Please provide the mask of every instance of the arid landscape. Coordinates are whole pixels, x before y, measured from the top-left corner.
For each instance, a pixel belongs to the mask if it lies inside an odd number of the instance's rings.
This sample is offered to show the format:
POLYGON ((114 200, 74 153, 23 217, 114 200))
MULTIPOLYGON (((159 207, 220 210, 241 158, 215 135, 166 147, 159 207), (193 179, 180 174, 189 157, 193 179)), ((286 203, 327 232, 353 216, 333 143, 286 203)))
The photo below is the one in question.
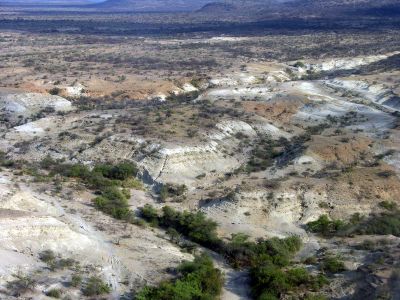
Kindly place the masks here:
POLYGON ((287 299, 310 300, 335 299, 400 299, 400 7, 398 1, 330 1, 315 0, 277 1, 237 0, 217 2, 160 0, 58 1, 21 1, 0 1, 0 299, 147 299, 208 300, 287 299))

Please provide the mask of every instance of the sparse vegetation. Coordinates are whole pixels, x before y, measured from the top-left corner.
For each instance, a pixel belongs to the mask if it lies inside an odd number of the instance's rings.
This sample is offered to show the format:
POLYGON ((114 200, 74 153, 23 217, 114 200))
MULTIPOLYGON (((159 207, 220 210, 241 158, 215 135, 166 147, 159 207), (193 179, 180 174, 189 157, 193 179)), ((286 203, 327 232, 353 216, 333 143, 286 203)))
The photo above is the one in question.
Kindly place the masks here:
POLYGON ((79 287, 81 284, 83 279, 81 275, 79 274, 73 274, 71 278, 70 286, 71 285, 73 287, 79 287))
POLYGON ((379 206, 389 211, 393 211, 397 209, 397 204, 393 202, 387 201, 381 201, 379 204, 379 206))
POLYGON ((279 146, 280 148, 282 144, 267 137, 262 137, 257 143, 252 151, 250 159, 247 164, 245 171, 250 173, 264 170, 271 166, 274 162, 274 159, 282 154, 282 150, 279 150, 279 146))
POLYGON ((111 291, 111 287, 100 278, 95 276, 91 276, 88 280, 85 285, 85 287, 82 292, 86 296, 90 296, 88 297, 94 296, 98 296, 110 293, 111 291))
POLYGON ((126 293, 121 298, 130 298, 129 289, 140 299, 210 300, 219 298, 223 277, 206 256, 195 255, 202 252, 209 252, 250 276, 251 291, 253 299, 322 300, 337 294, 342 298, 391 297, 388 289, 395 289, 400 274, 390 279, 391 270, 398 269, 398 239, 360 235, 400 235, 397 161, 400 114, 389 107, 398 108, 399 65, 398 17, 390 5, 380 10, 381 3, 360 5, 337 0, 324 6, 321 1, 304 1, 300 6, 283 4, 288 10, 282 20, 275 5, 271 9, 253 10, 239 9, 243 2, 250 6, 263 0, 234 1, 239 8, 210 5, 207 11, 176 13, 121 12, 111 14, 84 6, 80 12, 73 5, 59 15, 57 5, 44 12, 44 6, 20 9, 13 5, 1 6, 0 38, 1 58, 0 124, 2 135, 0 158, 3 216, 17 216, 19 220, 48 217, 35 241, 44 246, 42 232, 57 253, 47 250, 38 254, 36 248, 20 242, 29 231, 13 236, 9 243, 18 253, 6 252, 5 259, 30 255, 41 260, 39 272, 20 276, 1 291, 5 297, 24 298, 41 297, 102 299, 116 296, 103 278, 90 277, 110 263, 104 255, 112 251, 124 274, 134 272, 144 276, 141 281, 122 275, 118 284, 126 293), (264 231, 283 236, 299 231, 298 224, 316 214, 326 214, 303 227, 320 236, 313 242, 320 242, 320 250, 298 253, 302 243, 298 237, 253 239, 264 231), (13 93, 24 91, 62 95, 73 104, 73 111, 64 110, 47 99, 63 101, 60 97, 38 96, 44 100, 12 103, 13 93), (183 263, 177 270, 166 265, 176 259, 175 246, 195 256, 195 261, 183 263), (45 230, 51 220, 62 222, 63 240, 58 246, 57 229, 45 230), (137 215, 130 207, 153 202, 175 205, 158 209, 146 204, 137 215), (158 286, 148 286, 138 293, 137 284, 170 277, 158 286), (320 10, 339 5, 338 14, 307 9, 317 3, 320 10), (356 265, 365 265, 339 276, 347 263, 356 265), (244 231, 250 235, 238 233, 228 238, 229 230, 244 231), (85 262, 90 257, 91 265, 81 265, 70 257, 85 262), (351 14, 339 14, 351 5, 351 14), (200 90, 190 92, 189 82, 200 90), (99 239, 96 251, 88 249, 99 239), (326 276, 335 280, 328 288, 326 276), (348 207, 361 213, 351 216, 348 207), (141 171, 130 160, 140 162, 141 171), (77 256, 73 247, 83 248, 77 256), (103 231, 93 239, 94 230, 103 231), (240 18, 231 18, 240 10, 240 18), (68 243, 69 231, 74 240, 68 243))
POLYGON ((337 257, 333 256, 328 256, 324 257, 322 266, 323 270, 332 273, 336 273, 341 272, 346 270, 346 269, 343 262, 337 257))
POLYGON ((16 279, 12 281, 11 281, 7 284, 7 288, 11 291, 13 296, 18 297, 22 296, 26 292, 34 290, 37 284, 37 282, 33 274, 27 275, 19 274, 13 275, 16 279))
POLYGON ((51 289, 46 292, 46 296, 53 298, 57 298, 57 299, 61 298, 62 293, 60 289, 51 289))
POLYGON ((160 198, 162 201, 166 201, 168 198, 173 197, 179 197, 183 195, 187 190, 187 186, 183 184, 181 185, 176 185, 170 184, 166 183, 168 184, 163 185, 160 191, 160 198))
POLYGON ((39 255, 40 260, 41 260, 46 263, 50 263, 54 261, 56 258, 56 257, 55 253, 51 250, 43 250, 39 255))
POLYGON ((53 270, 60 269, 71 268, 78 264, 78 262, 71 258, 66 258, 68 259, 57 257, 53 251, 51 250, 45 250, 40 253, 39 254, 39 259, 46 263, 50 269, 50 270, 55 271, 53 270))
MULTIPOLYGON (((225 242, 219 239, 216 233, 216 223, 206 219, 202 213, 178 212, 167 206, 164 207, 161 214, 150 205, 147 205, 141 209, 141 216, 151 223, 156 224, 168 229, 167 231, 172 239, 179 239, 179 233, 194 241, 202 245, 212 249, 222 254, 233 267, 240 268, 251 268, 251 273, 253 294, 256 299, 264 299, 263 297, 269 293, 271 297, 277 297, 302 286, 306 286, 312 289, 317 289, 328 281, 322 276, 313 276, 303 269, 290 268, 284 271, 290 264, 290 260, 293 254, 297 252, 301 247, 301 242, 299 238, 294 236, 284 239, 274 238, 267 240, 260 240, 256 242, 248 241, 248 236, 243 234, 233 234, 230 242, 225 242)), ((150 293, 151 289, 146 295, 155 295, 150 293)))

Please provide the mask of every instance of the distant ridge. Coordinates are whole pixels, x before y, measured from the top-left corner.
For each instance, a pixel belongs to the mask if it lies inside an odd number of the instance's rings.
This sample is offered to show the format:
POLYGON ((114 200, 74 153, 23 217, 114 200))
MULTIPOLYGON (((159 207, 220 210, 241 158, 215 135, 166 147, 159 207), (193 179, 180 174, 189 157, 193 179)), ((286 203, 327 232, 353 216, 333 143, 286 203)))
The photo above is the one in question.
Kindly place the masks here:
POLYGON ((236 10, 237 8, 238 7, 234 5, 229 3, 217 2, 210 2, 212 3, 208 3, 201 8, 198 12, 231 12, 236 10))
POLYGON ((105 8, 111 10, 135 11, 138 12, 157 12, 184 11, 194 11, 202 8, 206 4, 210 2, 209 0, 107 0, 107 1, 93 5, 93 6, 101 8, 105 8))
POLYGON ((20 6, 27 5, 74 5, 83 4, 81 5, 87 4, 91 4, 101 1, 99 0, 0 0, 0 4, 5 5, 16 5, 20 6))

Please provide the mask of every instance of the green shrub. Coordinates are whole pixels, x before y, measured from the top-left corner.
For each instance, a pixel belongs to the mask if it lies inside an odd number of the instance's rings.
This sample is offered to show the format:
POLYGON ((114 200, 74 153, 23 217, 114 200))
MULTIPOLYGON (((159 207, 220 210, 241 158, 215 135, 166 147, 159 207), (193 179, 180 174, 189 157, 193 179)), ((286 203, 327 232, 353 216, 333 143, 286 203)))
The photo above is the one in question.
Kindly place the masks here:
POLYGON ((55 253, 51 250, 45 250, 40 253, 39 252, 39 256, 40 260, 41 260, 46 263, 50 263, 54 261, 56 258, 55 253))
POLYGON ((129 188, 137 190, 145 190, 145 189, 142 182, 135 178, 129 178, 127 179, 126 179, 121 183, 122 187, 127 188, 129 188))
POLYGON ((62 259, 58 260, 57 265, 57 267, 62 269, 66 268, 70 268, 71 267, 75 264, 77 263, 74 259, 68 258, 66 259, 62 259))
POLYGON ((331 256, 327 256, 325 257, 324 257, 322 266, 324 271, 326 271, 332 273, 336 273, 341 272, 346 270, 346 269, 343 262, 337 257, 331 256))
POLYGON ((328 283, 328 281, 323 275, 314 276, 308 273, 306 269, 302 268, 295 268, 287 270, 284 270, 277 266, 271 263, 265 263, 267 264, 256 265, 251 268, 250 273, 252 293, 255 299, 280 299, 284 295, 290 292, 293 292, 299 289, 304 289, 319 290, 324 285, 328 283))
POLYGON ((164 202, 168 199, 169 195, 168 193, 168 189, 167 186, 163 185, 160 191, 160 200, 164 202))
POLYGON ((306 264, 310 264, 312 265, 317 264, 318 261, 316 257, 315 256, 311 256, 307 258, 304 260, 305 265, 306 264))
POLYGON ((74 287, 77 287, 81 285, 82 281, 82 276, 78 274, 74 274, 73 276, 72 274, 70 285, 74 287))
POLYGON ((90 176, 90 172, 87 166, 79 164, 75 164, 73 165, 64 165, 64 170, 61 171, 62 174, 68 177, 72 177, 84 179, 89 177, 90 176))
POLYGON ((117 219, 126 220, 130 217, 132 213, 130 209, 129 210, 129 205, 126 192, 116 187, 106 187, 100 196, 92 200, 96 208, 102 211, 107 214, 108 214, 117 219))
POLYGON ((59 95, 61 91, 59 88, 55 87, 51 89, 48 91, 49 94, 54 95, 59 95))
POLYGON ((289 281, 291 285, 296 285, 307 284, 310 280, 310 275, 305 268, 296 268, 295 269, 291 269, 287 271, 287 273, 288 281, 289 281))
POLYGON ((140 208, 140 216, 150 223, 157 223, 158 225, 159 218, 159 214, 157 210, 151 205, 150 204, 146 204, 144 207, 140 208))
POLYGON ((16 279, 7 283, 7 288, 11 290, 14 297, 19 297, 26 292, 29 291, 33 290, 37 284, 37 282, 35 278, 31 275, 22 275, 18 274, 13 276, 17 278, 16 279))
POLYGON ((121 162, 116 165, 106 164, 98 164, 94 166, 93 170, 89 170, 87 166, 80 164, 63 164, 57 161, 52 160, 50 157, 46 157, 40 164, 44 168, 50 171, 52 175, 56 174, 60 174, 67 177, 78 178, 82 180, 85 184, 91 188, 101 190, 111 186, 118 186, 129 185, 129 180, 136 176, 138 171, 137 167, 134 163, 128 162, 121 162))
POLYGON ((346 226, 346 225, 343 221, 337 220, 330 220, 327 215, 322 215, 316 221, 310 222, 307 225, 307 229, 312 232, 321 234, 322 235, 328 237, 336 234, 339 230, 343 230, 346 226))
POLYGON ((330 207, 328 203, 326 202, 319 202, 318 206, 321 208, 325 209, 329 209, 330 207))
POLYGON ((147 300, 182 299, 180 300, 202 299, 207 300, 218 299, 221 292, 224 280, 220 271, 214 267, 211 259, 206 255, 196 256, 193 262, 185 262, 180 265, 177 270, 179 274, 178 280, 172 281, 162 282, 159 287, 146 287, 136 295, 136 300, 147 300))
POLYGON ((191 240, 204 246, 214 248, 218 245, 220 241, 218 238, 216 233, 217 223, 209 219, 207 219, 203 213, 199 212, 192 213, 187 211, 181 212, 175 210, 167 206, 164 206, 161 214, 154 208, 148 204, 141 208, 140 211, 141 217, 153 224, 158 224, 165 228, 172 228, 174 229, 191 240))
POLYGON ((61 298, 61 294, 62 294, 60 289, 50 289, 50 290, 46 292, 46 296, 54 298, 61 298))
POLYGON ((179 242, 181 238, 181 236, 178 231, 173 228, 168 228, 166 232, 169 235, 171 242, 178 243, 179 243, 179 242))
POLYGON ((294 65, 294 67, 298 67, 303 68, 305 67, 305 64, 303 62, 299 61, 297 61, 294 65))
POLYGON ((97 164, 93 170, 94 173, 100 173, 105 177, 111 179, 121 180, 122 181, 135 176, 137 175, 138 170, 135 164, 130 162, 121 162, 120 164, 114 165, 106 164, 98 165, 97 164))
POLYGON ((327 279, 321 275, 314 276, 308 273, 306 269, 302 268, 290 268, 290 259, 301 248, 301 240, 297 237, 293 236, 284 239, 274 238, 264 241, 259 241, 256 243, 246 242, 242 245, 241 252, 241 256, 236 254, 236 259, 246 256, 250 256, 251 265, 250 274, 252 293, 255 299, 279 299, 286 294, 294 292, 299 289, 305 289, 317 290, 327 283, 327 279))
POLYGON ((269 297, 274 296, 277 298, 282 294, 288 291, 290 287, 287 276, 285 274, 280 268, 272 264, 268 264, 266 265, 252 268, 250 272, 251 283, 252 293, 256 299, 260 299, 259 297, 264 295, 264 298, 266 293, 269 297))
POLYGON ((111 290, 110 286, 107 284, 101 279, 99 277, 93 276, 94 277, 90 277, 83 291, 82 291, 85 296, 96 296, 106 294, 110 294, 111 290))
POLYGON ((383 201, 379 203, 379 206, 389 211, 393 211, 397 209, 397 204, 393 202, 385 201, 383 201))
POLYGON ((370 240, 364 240, 361 244, 357 245, 356 246, 357 249, 362 250, 374 250, 376 246, 376 243, 374 241, 370 240))
POLYGON ((318 220, 307 223, 307 229, 312 232, 321 234, 323 236, 328 237, 336 235, 366 234, 389 235, 400 236, 400 212, 392 202, 385 202, 380 205, 394 211, 378 214, 374 214, 366 218, 362 217, 358 213, 353 215, 347 223, 340 220, 331 220, 325 215, 320 216, 318 220))
POLYGON ((392 213, 385 213, 378 215, 374 215, 357 226, 353 231, 354 232, 360 234, 367 234, 388 235, 392 235, 400 237, 400 212, 398 211, 392 213))

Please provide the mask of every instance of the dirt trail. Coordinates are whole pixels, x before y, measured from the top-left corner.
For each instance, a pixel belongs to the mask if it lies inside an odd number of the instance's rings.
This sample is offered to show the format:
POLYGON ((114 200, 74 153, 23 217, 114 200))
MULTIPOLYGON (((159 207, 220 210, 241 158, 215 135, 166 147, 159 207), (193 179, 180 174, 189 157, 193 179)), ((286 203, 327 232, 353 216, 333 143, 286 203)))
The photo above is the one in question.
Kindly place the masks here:
POLYGON ((250 292, 248 271, 244 270, 236 270, 229 266, 223 258, 218 254, 206 249, 202 249, 206 252, 211 256, 213 260, 216 267, 221 270, 224 274, 225 280, 221 296, 221 300, 250 300, 251 298, 249 292, 250 292))

